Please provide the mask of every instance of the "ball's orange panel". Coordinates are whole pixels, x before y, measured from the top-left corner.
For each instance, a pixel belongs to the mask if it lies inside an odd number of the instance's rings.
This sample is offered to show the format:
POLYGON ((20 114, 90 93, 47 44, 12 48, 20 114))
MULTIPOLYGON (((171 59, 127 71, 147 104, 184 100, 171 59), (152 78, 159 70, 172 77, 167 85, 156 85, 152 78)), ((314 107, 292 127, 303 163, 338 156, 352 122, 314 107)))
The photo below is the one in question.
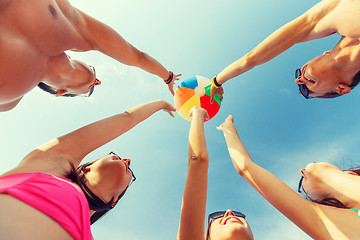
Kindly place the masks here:
POLYGON ((189 88, 183 87, 178 87, 175 92, 174 97, 174 104, 176 108, 176 109, 180 109, 185 102, 189 100, 189 99, 195 95, 195 94, 194 90, 189 88))
POLYGON ((194 95, 187 101, 177 110, 178 114, 186 120, 191 121, 191 119, 189 115, 190 110, 194 107, 196 106, 201 107, 200 104, 200 98, 196 95, 194 95))

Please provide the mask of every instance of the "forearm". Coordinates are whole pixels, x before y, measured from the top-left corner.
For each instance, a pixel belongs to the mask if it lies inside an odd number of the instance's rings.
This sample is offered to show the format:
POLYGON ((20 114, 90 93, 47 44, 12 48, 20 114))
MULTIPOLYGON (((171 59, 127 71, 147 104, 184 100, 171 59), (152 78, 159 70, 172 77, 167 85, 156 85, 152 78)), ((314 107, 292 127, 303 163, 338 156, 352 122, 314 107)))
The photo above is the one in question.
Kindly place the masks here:
POLYGON ((233 164, 237 172, 240 174, 244 171, 248 164, 252 162, 251 158, 246 149, 244 145, 240 139, 236 129, 232 122, 231 124, 227 124, 225 128, 224 126, 223 132, 226 142, 230 156, 233 162, 233 164))
POLYGON ((155 101, 139 105, 128 110, 123 113, 92 123, 79 129, 49 142, 39 147, 38 149, 45 153, 58 154, 66 155, 68 159, 76 165, 89 153, 103 145, 118 137, 149 117, 154 113, 163 108, 165 103, 161 100, 155 101))
POLYGON ((293 190, 277 177, 265 169, 252 162, 247 167, 245 171, 241 174, 243 178, 269 202, 273 206, 291 221, 309 235, 315 239, 324 239, 324 236, 327 231, 323 223, 320 219, 323 214, 321 207, 303 198, 293 190))
POLYGON ((309 223, 308 218, 317 219, 318 217, 312 203, 304 199, 273 174, 254 163, 248 153, 240 139, 233 124, 228 124, 224 130, 224 134, 231 158, 235 168, 240 175, 252 186, 271 204, 288 218, 311 236, 313 235, 316 228, 314 222, 309 223))
POLYGON ((258 45, 251 51, 238 60, 233 63, 220 72, 217 76, 217 83, 222 84, 228 80, 246 72, 257 66, 265 63, 269 61, 285 51, 297 43, 308 41, 315 38, 321 37, 316 35, 310 34, 315 27, 316 23, 309 21, 309 17, 306 15, 304 15, 288 23, 277 30, 270 35, 258 45))
POLYGON ((198 162, 189 164, 189 166, 185 185, 183 198, 182 202, 180 222, 177 237, 178 240, 196 239, 199 240, 204 239, 204 230, 205 223, 207 190, 208 174, 208 163, 200 163, 198 162))

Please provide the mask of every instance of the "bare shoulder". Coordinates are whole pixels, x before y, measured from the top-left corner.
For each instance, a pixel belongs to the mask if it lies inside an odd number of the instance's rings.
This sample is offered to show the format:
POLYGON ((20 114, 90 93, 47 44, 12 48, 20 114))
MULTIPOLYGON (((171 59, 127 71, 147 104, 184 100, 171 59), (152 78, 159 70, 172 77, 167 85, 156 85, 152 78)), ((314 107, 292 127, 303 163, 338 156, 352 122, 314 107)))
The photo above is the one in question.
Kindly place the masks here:
POLYGON ((314 6, 307 11, 308 16, 312 17, 315 20, 319 20, 324 18, 328 15, 334 10, 336 9, 336 7, 344 0, 322 0, 314 6))
POLYGON ((72 6, 68 0, 56 0, 56 2, 58 6, 64 15, 69 21, 74 22, 78 21, 79 17, 78 10, 74 7, 72 6))
POLYGON ((30 153, 23 159, 20 162, 16 167, 4 173, 0 177, 2 177, 14 174, 24 173, 39 172, 59 176, 63 177, 71 170, 71 166, 70 162, 65 155, 57 154, 44 154, 37 150, 35 150, 30 153))
POLYGON ((327 239, 357 239, 360 233, 360 220, 357 212, 349 209, 339 208, 323 205, 318 205, 316 209, 318 215, 321 220, 322 229, 327 233, 323 235, 327 236, 327 239))
POLYGON ((321 16, 321 21, 319 22, 318 29, 320 31, 326 28, 335 28, 336 32, 342 35, 347 37, 358 38, 360 37, 360 22, 357 17, 360 13, 360 0, 324 0, 318 4, 317 12, 317 16, 321 16))

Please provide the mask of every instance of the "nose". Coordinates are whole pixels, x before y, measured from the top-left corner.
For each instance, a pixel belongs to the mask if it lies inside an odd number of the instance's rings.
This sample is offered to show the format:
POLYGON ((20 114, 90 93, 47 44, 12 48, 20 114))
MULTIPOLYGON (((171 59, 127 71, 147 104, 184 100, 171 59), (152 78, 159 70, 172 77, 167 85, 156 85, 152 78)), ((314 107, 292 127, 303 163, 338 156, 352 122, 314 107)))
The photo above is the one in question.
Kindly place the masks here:
POLYGON ((224 217, 225 218, 230 215, 234 215, 232 216, 236 215, 229 209, 225 212, 224 217))
POLYGON ((122 159, 128 167, 130 167, 131 161, 131 160, 127 158, 123 158, 125 159, 122 159))
POLYGON ((101 81, 100 80, 96 78, 95 81, 94 85, 96 86, 101 85, 101 81))
POLYGON ((303 176, 305 176, 304 171, 305 173, 305 169, 303 168, 301 169, 299 169, 300 174, 303 176))
POLYGON ((301 78, 301 76, 299 76, 299 77, 295 79, 295 83, 298 84, 304 84, 304 82, 301 78))

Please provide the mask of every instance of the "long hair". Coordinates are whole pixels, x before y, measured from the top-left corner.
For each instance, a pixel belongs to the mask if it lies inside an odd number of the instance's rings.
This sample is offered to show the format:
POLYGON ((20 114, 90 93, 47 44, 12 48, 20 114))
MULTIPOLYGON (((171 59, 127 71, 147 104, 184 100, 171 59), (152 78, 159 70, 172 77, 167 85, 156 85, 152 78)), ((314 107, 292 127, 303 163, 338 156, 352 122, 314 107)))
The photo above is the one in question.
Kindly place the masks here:
POLYGON ((90 210, 96 211, 95 212, 90 218, 91 224, 95 223, 96 221, 102 217, 110 210, 114 208, 117 203, 124 195, 128 187, 120 194, 116 202, 114 203, 110 202, 106 203, 93 193, 86 184, 87 178, 86 180, 85 173, 85 168, 93 163, 94 162, 89 162, 79 166, 76 170, 74 166, 70 161, 71 168, 69 172, 67 173, 66 177, 79 186, 83 192, 88 202, 90 210))
MULTIPOLYGON (((348 208, 348 207, 344 205, 341 201, 335 198, 331 197, 326 197, 320 200, 316 200, 312 199, 305 193, 306 194, 306 198, 312 202, 324 205, 331 206, 339 208, 348 208)), ((344 170, 342 171, 350 171, 355 173, 360 176, 360 168, 356 167, 358 168, 352 168, 344 170)))

